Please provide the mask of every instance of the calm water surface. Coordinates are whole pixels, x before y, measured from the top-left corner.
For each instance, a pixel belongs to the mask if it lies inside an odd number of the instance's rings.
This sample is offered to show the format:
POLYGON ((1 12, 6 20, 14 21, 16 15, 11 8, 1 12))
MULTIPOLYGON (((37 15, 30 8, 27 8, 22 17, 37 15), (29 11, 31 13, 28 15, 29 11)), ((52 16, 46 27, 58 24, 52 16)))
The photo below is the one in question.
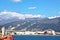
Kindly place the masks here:
POLYGON ((60 36, 13 36, 14 40, 60 40, 60 36))

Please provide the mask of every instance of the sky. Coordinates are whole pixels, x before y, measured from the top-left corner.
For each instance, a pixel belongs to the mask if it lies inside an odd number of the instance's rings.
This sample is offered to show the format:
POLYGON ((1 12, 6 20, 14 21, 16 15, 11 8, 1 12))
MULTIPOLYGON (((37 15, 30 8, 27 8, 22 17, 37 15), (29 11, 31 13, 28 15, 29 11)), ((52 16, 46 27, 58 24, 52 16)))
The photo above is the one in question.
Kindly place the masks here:
POLYGON ((0 12, 5 10, 6 11, 15 12, 23 14, 28 14, 39 15, 43 15, 47 17, 52 16, 60 16, 60 0, 0 0, 0 12))

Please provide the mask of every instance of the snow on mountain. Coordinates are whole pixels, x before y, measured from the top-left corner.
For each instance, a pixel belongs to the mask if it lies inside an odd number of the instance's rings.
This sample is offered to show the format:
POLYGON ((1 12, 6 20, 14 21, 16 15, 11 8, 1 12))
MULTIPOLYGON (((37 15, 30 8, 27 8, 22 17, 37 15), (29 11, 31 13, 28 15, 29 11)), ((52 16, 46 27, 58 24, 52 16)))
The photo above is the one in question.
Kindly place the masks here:
MULTIPOLYGON (((41 15, 37 15, 27 14, 23 14, 15 12, 14 12, 2 11, 4 12, 0 12, 0 25, 3 24, 15 21, 22 19, 25 20, 23 19, 30 18, 36 18, 34 19, 38 18, 40 19, 44 18, 42 19, 47 18, 45 16, 41 15)), ((50 19, 57 18, 55 17, 60 17, 60 16, 55 16, 53 17, 47 17, 50 19)))
POLYGON ((38 18, 43 18, 43 16, 42 15, 38 15, 26 14, 21 14, 16 12, 12 12, 4 11, 2 12, 0 12, 0 25, 6 23, 18 20, 28 18, 35 18, 40 17, 38 18))
POLYGON ((3 11, 5 12, 0 12, 0 17, 3 17, 7 19, 14 17, 19 17, 21 19, 22 18, 23 20, 23 15, 21 14, 19 14, 15 12, 9 12, 3 11))
POLYGON ((60 17, 60 16, 54 16, 50 17, 47 18, 52 19, 60 17))
POLYGON ((2 17, 2 16, 6 18, 7 19, 11 17, 18 17, 20 19, 30 18, 34 18, 39 17, 43 18, 43 16, 42 15, 38 15, 26 14, 22 14, 14 12, 10 12, 4 11, 5 12, 0 12, 0 17, 2 17))

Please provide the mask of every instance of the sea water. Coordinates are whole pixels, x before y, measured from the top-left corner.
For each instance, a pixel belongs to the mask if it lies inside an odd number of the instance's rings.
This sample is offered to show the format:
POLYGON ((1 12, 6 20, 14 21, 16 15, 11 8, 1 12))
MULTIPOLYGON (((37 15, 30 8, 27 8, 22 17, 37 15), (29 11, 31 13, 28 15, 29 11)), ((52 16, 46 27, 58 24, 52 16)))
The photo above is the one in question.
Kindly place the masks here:
POLYGON ((60 40, 60 36, 13 36, 13 39, 16 40, 60 40))

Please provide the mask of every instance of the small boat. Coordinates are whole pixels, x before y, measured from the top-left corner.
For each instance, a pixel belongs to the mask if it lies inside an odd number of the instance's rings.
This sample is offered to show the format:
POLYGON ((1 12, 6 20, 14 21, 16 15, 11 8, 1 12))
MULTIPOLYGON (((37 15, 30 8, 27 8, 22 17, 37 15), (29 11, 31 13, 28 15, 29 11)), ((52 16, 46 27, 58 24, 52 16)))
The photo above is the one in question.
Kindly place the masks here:
POLYGON ((10 35, 5 35, 5 28, 3 27, 1 31, 2 31, 1 35, 0 36, 0 40, 13 40, 13 37, 10 35))

